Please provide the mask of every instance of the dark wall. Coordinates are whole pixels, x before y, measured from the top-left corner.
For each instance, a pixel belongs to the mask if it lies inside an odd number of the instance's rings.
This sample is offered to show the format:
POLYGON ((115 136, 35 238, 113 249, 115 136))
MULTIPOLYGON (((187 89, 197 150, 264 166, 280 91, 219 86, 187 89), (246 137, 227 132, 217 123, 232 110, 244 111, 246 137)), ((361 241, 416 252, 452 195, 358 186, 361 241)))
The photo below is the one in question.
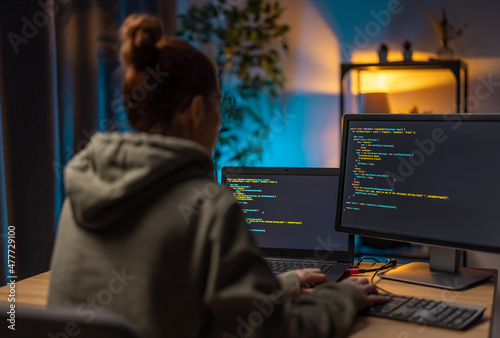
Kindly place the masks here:
POLYGON ((54 174, 50 165, 54 158, 54 150, 52 146, 54 138, 54 119, 53 70, 50 66, 54 57, 49 48, 51 37, 51 21, 39 5, 34 1, 10 1, 0 4, 1 44, 0 86, 4 159, 5 186, 7 199, 6 206, 8 225, 15 228, 15 274, 20 278, 33 275, 47 270, 54 238, 55 225, 54 194, 54 174))

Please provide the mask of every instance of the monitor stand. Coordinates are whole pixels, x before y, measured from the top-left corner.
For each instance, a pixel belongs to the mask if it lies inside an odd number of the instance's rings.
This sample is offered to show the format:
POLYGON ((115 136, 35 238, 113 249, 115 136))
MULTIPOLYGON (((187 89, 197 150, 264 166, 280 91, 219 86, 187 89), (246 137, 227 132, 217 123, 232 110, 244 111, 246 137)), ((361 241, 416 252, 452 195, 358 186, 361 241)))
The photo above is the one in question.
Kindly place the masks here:
POLYGON ((459 268, 459 251, 454 249, 430 246, 430 264, 417 262, 406 264, 381 274, 380 277, 387 279, 447 289, 452 290, 460 290, 489 279, 494 275, 490 273, 466 268, 459 268))

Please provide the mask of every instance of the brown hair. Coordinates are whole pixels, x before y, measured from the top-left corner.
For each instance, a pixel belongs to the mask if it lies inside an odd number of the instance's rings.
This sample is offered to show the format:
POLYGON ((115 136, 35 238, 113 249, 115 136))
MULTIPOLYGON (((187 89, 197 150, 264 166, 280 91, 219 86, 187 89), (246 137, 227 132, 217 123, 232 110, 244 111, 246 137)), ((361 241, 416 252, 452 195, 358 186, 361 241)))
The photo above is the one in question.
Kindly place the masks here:
POLYGON ((163 35, 162 27, 158 19, 151 15, 130 15, 124 22, 121 29, 123 41, 121 49, 122 60, 126 67, 123 89, 125 107, 129 121, 134 128, 139 131, 147 131, 154 127, 160 127, 164 130, 169 128, 171 120, 175 113, 186 109, 194 96, 200 94, 206 98, 211 91, 218 89, 214 64, 210 59, 186 42, 175 38, 168 38, 163 35))

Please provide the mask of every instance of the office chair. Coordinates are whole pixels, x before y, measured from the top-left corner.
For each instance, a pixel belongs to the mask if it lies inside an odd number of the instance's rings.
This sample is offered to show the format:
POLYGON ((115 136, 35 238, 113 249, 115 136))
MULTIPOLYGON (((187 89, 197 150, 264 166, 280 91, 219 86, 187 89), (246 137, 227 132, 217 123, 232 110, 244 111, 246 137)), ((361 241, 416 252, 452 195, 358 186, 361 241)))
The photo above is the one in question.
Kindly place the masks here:
POLYGON ((87 308, 84 315, 76 313, 76 308, 55 308, 57 307, 43 309, 37 308, 31 308, 16 304, 15 311, 15 322, 11 320, 11 314, 9 314, 10 308, 8 303, 0 303, 0 337, 45 338, 68 338, 72 337, 85 338, 139 338, 139 336, 128 321, 117 314, 109 312, 101 312, 93 311, 94 317, 90 315, 91 310, 87 308), (15 330, 8 328, 15 323, 15 330))

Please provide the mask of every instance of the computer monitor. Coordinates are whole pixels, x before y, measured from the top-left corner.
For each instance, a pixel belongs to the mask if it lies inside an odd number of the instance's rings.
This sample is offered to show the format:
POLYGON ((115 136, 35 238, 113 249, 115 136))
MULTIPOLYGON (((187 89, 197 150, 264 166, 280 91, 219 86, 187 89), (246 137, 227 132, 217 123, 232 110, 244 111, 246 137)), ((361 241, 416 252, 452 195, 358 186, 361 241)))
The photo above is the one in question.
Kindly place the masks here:
POLYGON ((337 205, 336 230, 354 234, 430 245, 430 263, 411 263, 385 273, 382 277, 450 289, 461 289, 490 278, 491 274, 465 268, 459 268, 458 249, 468 249, 500 253, 500 114, 353 114, 344 116, 343 125, 340 171, 339 193, 337 205))

